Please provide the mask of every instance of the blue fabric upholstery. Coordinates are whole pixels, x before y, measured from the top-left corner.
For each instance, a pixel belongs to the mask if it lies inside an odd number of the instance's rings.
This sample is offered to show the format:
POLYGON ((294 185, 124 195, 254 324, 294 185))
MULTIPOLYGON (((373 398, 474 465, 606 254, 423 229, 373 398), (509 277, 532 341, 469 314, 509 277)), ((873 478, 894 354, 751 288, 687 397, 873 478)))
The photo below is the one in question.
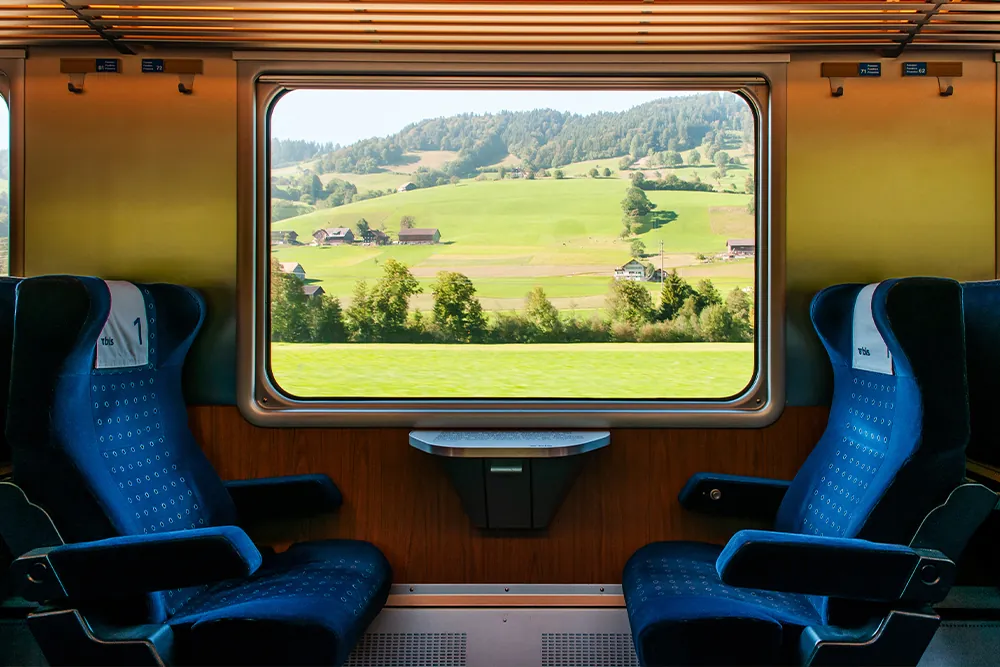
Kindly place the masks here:
POLYGON ((244 522, 257 520, 309 516, 334 511, 342 505, 342 497, 340 491, 331 479, 326 474, 307 474, 291 476, 231 481, 224 483, 235 504, 240 518, 244 522))
POLYGON ((261 554, 243 530, 234 526, 224 526, 118 537, 91 542, 73 543, 29 552, 26 556, 45 553, 68 599, 79 601, 106 599, 111 591, 116 596, 158 591, 173 588, 211 583, 235 577, 245 577, 255 572, 262 564, 261 554))
POLYGON ((718 558, 716 567, 721 580, 727 585, 865 600, 892 602, 901 598, 920 560, 920 555, 908 546, 870 542, 865 540, 744 529, 732 537, 718 558))
MULTIPOLYGON (((812 302, 811 319, 833 365, 834 391, 828 427, 785 494, 775 521, 776 531, 837 538, 858 538, 886 544, 908 544, 925 515, 963 481, 969 428, 961 286, 951 279, 911 278, 884 281, 874 292, 870 306, 875 325, 893 357, 893 375, 852 368, 854 307, 864 285, 838 285, 819 292, 812 302)), ((733 589, 720 581, 714 565, 721 548, 704 546, 696 553, 689 544, 658 543, 643 548, 625 565, 624 590, 638 655, 643 664, 743 664, 772 663, 794 659, 794 646, 803 623, 837 624, 869 611, 867 603, 785 593, 763 606, 759 594, 735 603, 733 589), (688 586, 683 600, 660 591, 652 595, 650 585, 677 576, 680 567, 698 568, 698 576, 711 583, 710 594, 688 586), (731 642, 732 633, 751 635, 754 624, 769 627, 758 636, 731 642), (687 632, 693 618, 705 631, 687 632)))
MULTIPOLYGON (((238 524, 237 507, 191 435, 181 385, 184 358, 204 319, 204 301, 195 290, 169 284, 139 284, 147 318, 148 365, 128 368, 95 369, 95 349, 112 307, 108 285, 95 277, 47 276, 22 280, 17 289, 8 437, 13 448, 14 478, 34 502, 46 508, 68 542, 81 542, 238 524)), ((256 616, 246 606, 204 603, 218 588, 201 586, 159 592, 99 609, 119 622, 191 625, 197 614, 211 612, 218 627, 229 627, 222 621, 227 615, 250 622, 255 631, 245 635, 246 646, 218 648, 243 654, 245 665, 268 654, 260 642, 276 638, 293 626, 327 639, 335 633, 338 644, 328 650, 309 644, 316 656, 343 655, 385 601, 391 576, 387 562, 373 546, 350 543, 302 544, 289 554, 269 558, 251 580, 257 587, 291 583, 306 565, 297 559, 312 553, 311 567, 335 572, 329 592, 341 594, 307 618, 256 616), (364 596, 363 609, 341 602, 346 587, 364 596), (358 623, 342 622, 345 612, 358 623), (339 567, 350 555, 352 567, 339 567), (336 562, 320 564, 326 556, 336 562)), ((193 662, 210 662, 181 643, 176 650, 193 662)), ((290 615, 296 601, 273 605, 290 615)), ((262 611, 271 607, 264 602, 254 607, 262 611)), ((199 633, 186 633, 193 642, 199 633)))
POLYGON ((967 282, 963 286, 967 349, 971 435, 967 453, 970 459, 996 466, 1000 465, 1000 442, 996 420, 996 410, 1000 402, 1000 337, 1000 281, 967 282))
POLYGON ((11 351, 13 340, 15 291, 20 278, 0 277, 0 462, 10 461, 10 450, 5 438, 6 412, 9 387, 11 351))

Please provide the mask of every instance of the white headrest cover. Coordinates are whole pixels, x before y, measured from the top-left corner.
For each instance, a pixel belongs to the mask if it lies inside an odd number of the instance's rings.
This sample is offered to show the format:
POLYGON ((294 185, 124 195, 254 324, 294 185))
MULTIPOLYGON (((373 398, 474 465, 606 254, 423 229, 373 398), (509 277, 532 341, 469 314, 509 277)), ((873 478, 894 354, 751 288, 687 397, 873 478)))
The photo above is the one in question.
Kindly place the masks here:
POLYGON ((110 293, 111 303, 109 315, 97 342, 95 368, 100 369, 144 366, 148 364, 148 322, 145 302, 139 288, 130 282, 120 281, 105 281, 110 293))
POLYGON ((884 340, 877 328, 873 318, 872 307, 872 301, 874 293, 879 283, 866 285, 858 295, 855 304, 853 318, 853 368, 888 375, 893 375, 892 357, 884 340))

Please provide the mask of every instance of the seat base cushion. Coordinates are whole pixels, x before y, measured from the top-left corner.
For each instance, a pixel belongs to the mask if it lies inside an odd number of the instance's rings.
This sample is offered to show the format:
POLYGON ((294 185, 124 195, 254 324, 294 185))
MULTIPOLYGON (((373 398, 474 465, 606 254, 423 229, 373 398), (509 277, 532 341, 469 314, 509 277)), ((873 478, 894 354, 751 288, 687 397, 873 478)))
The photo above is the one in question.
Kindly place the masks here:
POLYGON ((715 564, 723 547, 693 542, 661 542, 647 545, 636 552, 626 564, 623 577, 623 589, 638 658, 643 665, 737 665, 778 664, 795 660, 798 637, 803 627, 820 622, 820 616, 807 596, 732 587, 721 583, 715 564))
POLYGON ((267 557, 261 569, 249 578, 224 582, 209 588, 191 599, 168 622, 174 629, 178 644, 179 659, 197 664, 239 664, 243 665, 278 664, 340 664, 344 662, 358 639, 386 602, 391 580, 391 569, 383 554, 371 544, 358 541, 330 540, 296 544, 286 551, 267 557))

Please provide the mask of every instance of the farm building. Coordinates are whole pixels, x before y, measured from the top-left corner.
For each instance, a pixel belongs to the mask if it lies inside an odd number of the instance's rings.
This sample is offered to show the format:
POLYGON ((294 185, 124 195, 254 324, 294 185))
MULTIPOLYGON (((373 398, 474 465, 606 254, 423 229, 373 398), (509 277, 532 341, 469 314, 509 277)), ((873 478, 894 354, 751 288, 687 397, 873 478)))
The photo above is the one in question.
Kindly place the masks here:
POLYGON ((284 230, 278 231, 272 230, 270 233, 270 237, 271 245, 298 245, 299 243, 297 239, 298 235, 297 232, 289 230, 284 230))
POLYGON ((614 274, 614 280, 621 280, 644 281, 646 278, 646 269, 644 265, 637 260, 633 259, 624 265, 615 269, 614 274))
POLYGON ((306 273, 302 265, 296 262, 280 262, 280 268, 282 272, 294 275, 301 280, 305 280, 306 276, 306 273))
POLYGON ((751 256, 755 256, 755 252, 756 248, 755 239, 731 239, 727 240, 727 253, 730 257, 751 256))
POLYGON ((397 192, 404 192, 416 189, 416 185, 411 182, 406 182, 401 185, 397 188, 397 192))
POLYGON ((434 228, 414 228, 410 229, 403 229, 398 232, 399 243, 410 244, 434 244, 440 241, 440 233, 438 229, 434 228))
POLYGON ((321 286, 317 285, 304 285, 302 289, 305 296, 309 298, 319 296, 325 294, 325 290, 321 286))
POLYGON ((314 243, 317 245, 336 245, 349 244, 353 242, 355 238, 352 229, 341 227, 339 228, 325 228, 317 230, 313 233, 314 243))
POLYGON ((390 243, 390 238, 384 231, 373 229, 369 229, 360 235, 361 241, 366 245, 386 245, 390 243))

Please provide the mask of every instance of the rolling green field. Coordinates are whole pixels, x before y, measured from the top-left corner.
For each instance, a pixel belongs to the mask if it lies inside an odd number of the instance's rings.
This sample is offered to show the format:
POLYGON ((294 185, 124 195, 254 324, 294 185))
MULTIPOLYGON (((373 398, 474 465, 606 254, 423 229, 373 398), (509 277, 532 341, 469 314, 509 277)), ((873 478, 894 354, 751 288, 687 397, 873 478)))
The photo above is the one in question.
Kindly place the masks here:
MULTIPOLYGON (((294 230, 306 241, 319 227, 350 227, 363 217, 374 228, 383 228, 393 236, 403 215, 414 215, 417 227, 435 227, 441 231, 442 244, 405 246, 280 246, 272 249, 277 260, 300 262, 310 280, 347 305, 357 280, 375 280, 381 275, 381 263, 392 256, 408 265, 426 291, 413 299, 411 306, 427 310, 433 301, 428 288, 439 270, 461 271, 472 279, 485 309, 492 311, 522 309, 524 296, 537 284, 543 287, 555 306, 565 311, 602 309, 613 271, 631 258, 629 242, 617 238, 621 227, 621 200, 629 183, 621 179, 555 179, 484 181, 465 180, 458 184, 415 190, 310 213, 273 224, 275 230, 294 230)), ((749 196, 720 193, 651 191, 646 194, 657 206, 646 228, 639 235, 650 256, 644 259, 659 266, 659 241, 664 242, 664 268, 675 268, 693 283, 708 276, 722 292, 753 284, 753 260, 704 263, 694 257, 699 253, 710 255, 724 251, 726 238, 753 236, 753 219, 745 210, 749 196)), ((654 293, 659 287, 654 283, 644 283, 654 293)))
POLYGON ((606 398, 637 399, 674 398, 725 398, 741 392, 751 380, 754 367, 753 345, 748 343, 686 343, 676 344, 642 343, 495 345, 338 344, 275 344, 271 348, 271 368, 277 384, 289 394, 306 397, 357 398, 606 398))

